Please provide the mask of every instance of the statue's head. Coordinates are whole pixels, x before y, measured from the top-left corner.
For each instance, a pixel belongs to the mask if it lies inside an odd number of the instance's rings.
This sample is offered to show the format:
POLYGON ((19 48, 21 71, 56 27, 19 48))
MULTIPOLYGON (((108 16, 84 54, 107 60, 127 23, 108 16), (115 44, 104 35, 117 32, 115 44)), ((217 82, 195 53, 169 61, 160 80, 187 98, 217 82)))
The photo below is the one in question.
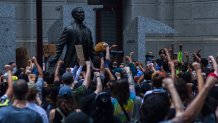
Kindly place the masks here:
POLYGON ((80 22, 84 21, 85 16, 84 11, 82 8, 83 7, 77 7, 73 9, 71 13, 72 17, 77 21, 81 21, 80 22))

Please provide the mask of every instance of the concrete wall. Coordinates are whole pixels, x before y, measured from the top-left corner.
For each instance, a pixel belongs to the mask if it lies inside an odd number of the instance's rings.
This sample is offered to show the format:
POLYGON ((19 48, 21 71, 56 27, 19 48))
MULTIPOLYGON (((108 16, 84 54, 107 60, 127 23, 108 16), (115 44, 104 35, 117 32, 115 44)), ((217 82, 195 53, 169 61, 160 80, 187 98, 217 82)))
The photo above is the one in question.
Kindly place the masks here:
MULTIPOLYGON (((218 1, 214 0, 128 0, 128 6, 124 6, 123 12, 124 14, 124 29, 129 21, 133 19, 137 16, 141 16, 150 17, 156 19, 165 23, 175 29, 178 33, 173 36, 174 43, 179 42, 184 44, 188 51, 192 49, 202 49, 203 56, 204 55, 212 54, 216 55, 218 50, 216 47, 218 44, 218 1), (130 14, 129 13, 130 10, 132 10, 130 14), (210 50, 207 49, 210 48, 210 50)), ((159 47, 165 46, 161 44, 169 44, 166 42, 161 40, 155 40, 154 36, 148 44, 148 49, 155 49, 157 44, 160 45, 159 47)), ((124 1, 124 5, 126 5, 125 3, 124 1)))
POLYGON ((133 18, 134 18, 138 16, 150 17, 154 19, 159 20, 166 23, 172 27, 173 27, 174 21, 173 23, 174 17, 174 0, 127 0, 123 1, 123 18, 124 30, 126 26, 133 18))
MULTIPOLYGON (((141 16, 150 17, 161 21, 176 29, 178 33, 175 36, 175 40, 186 42, 199 41, 198 43, 211 43, 211 41, 216 42, 218 38, 218 1, 214 0, 123 0, 123 29, 125 29, 126 25, 134 18, 137 16, 141 16)), ((36 22, 35 0, 7 0, 8 3, 13 3, 16 8, 16 31, 17 47, 23 46, 28 47, 30 55, 35 55, 36 33, 36 22)), ((60 18, 60 11, 59 7, 67 2, 70 3, 87 3, 87 0, 43 0, 43 38, 44 42, 47 42, 47 32, 50 26, 53 24, 55 20, 60 18)), ((202 51, 205 52, 210 52, 208 51, 202 51)))
POLYGON ((174 14, 175 18, 175 30, 176 28, 179 32, 177 36, 188 37, 197 37, 201 36, 206 37, 217 37, 218 35, 218 10, 218 1, 210 0, 203 0, 199 1, 195 0, 175 0, 174 14))
MULTIPOLYGON (((23 47, 23 46, 28 48, 28 53, 29 51, 30 56, 36 55, 36 5, 35 7, 36 0, 7 0, 7 3, 11 3, 15 5, 16 11, 16 35, 17 47, 23 47)), ((50 27, 55 21, 56 20, 60 18, 60 6, 64 5, 66 2, 69 3, 87 3, 87 0, 41 0, 43 1, 42 5, 43 12, 42 16, 43 20, 43 41, 46 42, 47 42, 47 34, 48 30, 50 27)))
POLYGON ((202 49, 202 55, 206 57, 206 56, 211 55, 217 55, 218 51, 217 47, 218 45, 218 15, 218 1, 210 0, 175 0, 174 7, 174 19, 175 17, 174 23, 175 29, 179 32, 176 36, 176 40, 179 41, 184 42, 184 44, 188 44, 185 46, 189 49, 194 49, 199 48, 197 49, 202 49))

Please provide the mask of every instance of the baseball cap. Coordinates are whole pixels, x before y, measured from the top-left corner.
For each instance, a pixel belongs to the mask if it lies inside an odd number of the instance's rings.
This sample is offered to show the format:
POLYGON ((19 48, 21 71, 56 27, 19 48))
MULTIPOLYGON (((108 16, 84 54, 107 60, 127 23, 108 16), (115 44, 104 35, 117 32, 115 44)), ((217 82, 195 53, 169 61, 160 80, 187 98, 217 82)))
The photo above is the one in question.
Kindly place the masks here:
POLYGON ((146 55, 146 57, 154 57, 153 53, 151 52, 147 52, 146 55))
POLYGON ((117 72, 122 74, 123 72, 124 71, 120 68, 116 68, 112 71, 115 73, 117 72))
POLYGON ((59 91, 58 96, 60 96, 64 98, 72 97, 72 89, 68 86, 64 86, 62 87, 61 87, 59 91))
POLYGON ((62 76, 62 81, 67 84, 70 84, 74 81, 72 73, 68 72, 65 72, 62 76))

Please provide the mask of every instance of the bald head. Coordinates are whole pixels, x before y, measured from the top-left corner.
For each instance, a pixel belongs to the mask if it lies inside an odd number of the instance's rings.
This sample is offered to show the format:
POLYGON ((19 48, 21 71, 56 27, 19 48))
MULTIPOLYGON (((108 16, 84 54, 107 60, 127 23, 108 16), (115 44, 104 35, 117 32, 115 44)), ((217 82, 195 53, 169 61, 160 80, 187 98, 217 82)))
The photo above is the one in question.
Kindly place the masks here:
POLYGON ((28 91, 28 86, 26 81, 22 79, 18 79, 20 80, 16 80, 18 81, 14 83, 13 86, 13 91, 16 98, 16 99, 21 100, 25 100, 26 99, 26 95, 28 91))

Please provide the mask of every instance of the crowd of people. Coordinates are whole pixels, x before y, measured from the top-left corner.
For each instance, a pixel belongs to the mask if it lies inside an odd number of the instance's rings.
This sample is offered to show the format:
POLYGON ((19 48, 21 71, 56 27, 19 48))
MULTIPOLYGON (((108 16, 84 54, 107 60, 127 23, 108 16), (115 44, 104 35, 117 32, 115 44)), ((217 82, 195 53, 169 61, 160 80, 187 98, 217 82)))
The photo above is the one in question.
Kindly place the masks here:
POLYGON ((187 123, 216 123, 218 116, 218 98, 217 94, 218 89, 216 85, 218 81, 218 70, 217 59, 212 56, 205 58, 201 57, 199 50, 190 56, 187 52, 180 51, 175 56, 171 49, 164 48, 159 51, 159 59, 148 53, 149 60, 145 64, 134 60, 134 53, 132 52, 123 58, 123 62, 120 63, 111 58, 110 52, 112 51, 107 43, 103 43, 105 50, 97 53, 97 56, 94 61, 80 61, 72 68, 65 68, 63 61, 59 60, 56 65, 53 73, 44 72, 34 56, 29 61, 29 65, 24 68, 16 68, 16 63, 12 62, 5 66, 5 72, 2 71, 0 82, 0 123, 91 123, 180 123, 182 122, 187 123))

